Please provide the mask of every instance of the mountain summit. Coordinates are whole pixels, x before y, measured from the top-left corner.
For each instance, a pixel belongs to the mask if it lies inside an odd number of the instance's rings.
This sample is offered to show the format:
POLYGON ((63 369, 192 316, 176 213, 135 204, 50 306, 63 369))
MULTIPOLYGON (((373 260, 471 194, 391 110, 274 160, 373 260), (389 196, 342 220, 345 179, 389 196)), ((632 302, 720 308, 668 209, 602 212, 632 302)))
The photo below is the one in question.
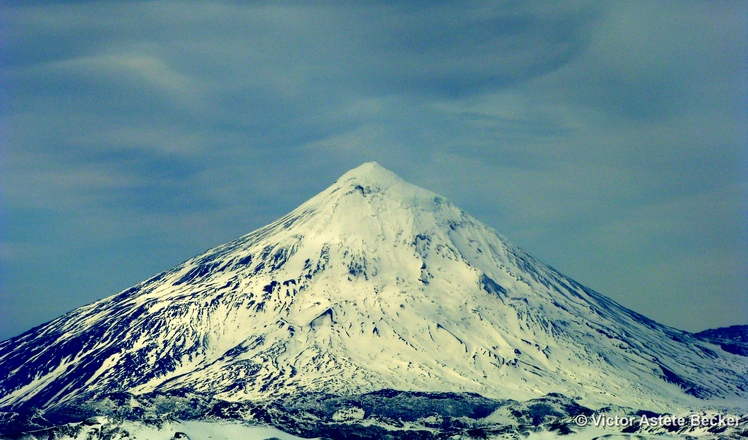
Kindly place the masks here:
POLYGON ((526 400, 557 392, 593 407, 615 404, 649 409, 699 405, 706 399, 737 400, 748 397, 748 364, 739 356, 684 332, 656 323, 583 286, 520 250, 494 231, 438 195, 408 183, 372 161, 346 173, 331 186, 275 222, 238 239, 212 249, 120 293, 75 310, 0 344, 0 410, 44 409, 98 398, 114 393, 186 392, 229 401, 267 401, 306 392, 352 395, 385 389, 438 392, 473 392, 490 398, 526 400))

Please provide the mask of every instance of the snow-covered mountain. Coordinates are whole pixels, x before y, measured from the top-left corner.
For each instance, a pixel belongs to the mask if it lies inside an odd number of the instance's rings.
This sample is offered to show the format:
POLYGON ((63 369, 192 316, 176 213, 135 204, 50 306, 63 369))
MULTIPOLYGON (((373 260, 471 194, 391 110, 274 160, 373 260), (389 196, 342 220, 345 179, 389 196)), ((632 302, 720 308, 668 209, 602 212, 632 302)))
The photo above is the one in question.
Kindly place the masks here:
POLYGON ((19 336, 0 343, 0 411, 42 409, 100 398, 109 394, 190 393, 230 402, 271 401, 299 393, 354 395, 386 389, 425 392, 472 392, 488 398, 526 400, 557 392, 593 409, 612 404, 651 410, 719 405, 744 405, 748 394, 748 359, 685 332, 656 323, 583 286, 520 250, 494 231, 438 195, 410 184, 372 161, 348 172, 331 186, 274 223, 204 253, 120 293, 75 310, 19 336))

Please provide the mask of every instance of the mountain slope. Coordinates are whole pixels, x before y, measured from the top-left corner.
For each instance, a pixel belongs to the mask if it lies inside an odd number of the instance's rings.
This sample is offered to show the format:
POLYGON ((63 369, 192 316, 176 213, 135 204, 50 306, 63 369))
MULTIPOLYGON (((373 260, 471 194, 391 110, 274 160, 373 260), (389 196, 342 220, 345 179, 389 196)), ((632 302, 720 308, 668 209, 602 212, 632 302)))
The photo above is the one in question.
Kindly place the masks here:
POLYGON ((0 409, 46 408, 122 391, 140 393, 187 390, 231 401, 273 399, 303 391, 341 395, 358 394, 387 388, 399 390, 473 392, 492 398, 530 399, 553 392, 572 397, 589 406, 616 404, 648 408, 702 405, 701 398, 724 402, 739 401, 748 395, 746 359, 686 333, 656 323, 579 284, 521 251, 495 232, 438 195, 409 184, 373 162, 346 173, 336 183, 274 223, 200 255, 120 293, 76 310, 0 344, 0 409))
POLYGON ((748 357, 748 325, 735 325, 735 326, 713 329, 708 329, 694 334, 694 336, 704 341, 720 346, 724 351, 743 356, 748 357))

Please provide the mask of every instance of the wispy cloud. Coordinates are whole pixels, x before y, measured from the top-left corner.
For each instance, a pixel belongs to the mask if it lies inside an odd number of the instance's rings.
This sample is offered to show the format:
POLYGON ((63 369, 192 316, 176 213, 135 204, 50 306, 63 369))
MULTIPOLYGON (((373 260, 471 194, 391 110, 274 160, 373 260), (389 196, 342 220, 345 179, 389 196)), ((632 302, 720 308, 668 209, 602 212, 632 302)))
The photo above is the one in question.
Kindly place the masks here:
POLYGON ((0 56, 3 225, 3 280, 0 339, 92 299, 109 294, 208 247, 236 237, 285 213, 363 161, 376 160, 417 184, 438 191, 550 263, 642 313, 686 329, 739 322, 746 314, 745 294, 724 293, 748 281, 746 240, 746 59, 745 4, 733 2, 474 1, 462 2, 304 2, 160 1, 5 2, 2 7, 0 56), (652 304, 679 296, 685 299, 666 312, 652 304), (701 301, 722 312, 706 317, 694 313, 701 301), (42 300, 56 294, 64 299, 53 304, 42 300), (703 280, 698 288, 682 280, 703 280), (720 309, 730 297, 734 305, 720 309))

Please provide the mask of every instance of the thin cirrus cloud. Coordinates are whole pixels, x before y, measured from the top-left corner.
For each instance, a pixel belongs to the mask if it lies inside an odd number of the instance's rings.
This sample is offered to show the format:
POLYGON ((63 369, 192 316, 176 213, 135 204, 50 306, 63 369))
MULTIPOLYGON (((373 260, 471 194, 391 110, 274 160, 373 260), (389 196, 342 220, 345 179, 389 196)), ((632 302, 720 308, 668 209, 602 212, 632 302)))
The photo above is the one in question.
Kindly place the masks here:
POLYGON ((691 330, 746 321, 746 209, 745 98, 746 6, 732 2, 667 2, 367 1, 363 2, 105 1, 3 3, 0 54, 3 213, 0 240, 0 338, 10 337, 73 308, 118 291, 201 251, 268 223, 323 189, 348 169, 373 159, 413 182, 443 194, 538 257, 631 308, 664 323, 691 330))

